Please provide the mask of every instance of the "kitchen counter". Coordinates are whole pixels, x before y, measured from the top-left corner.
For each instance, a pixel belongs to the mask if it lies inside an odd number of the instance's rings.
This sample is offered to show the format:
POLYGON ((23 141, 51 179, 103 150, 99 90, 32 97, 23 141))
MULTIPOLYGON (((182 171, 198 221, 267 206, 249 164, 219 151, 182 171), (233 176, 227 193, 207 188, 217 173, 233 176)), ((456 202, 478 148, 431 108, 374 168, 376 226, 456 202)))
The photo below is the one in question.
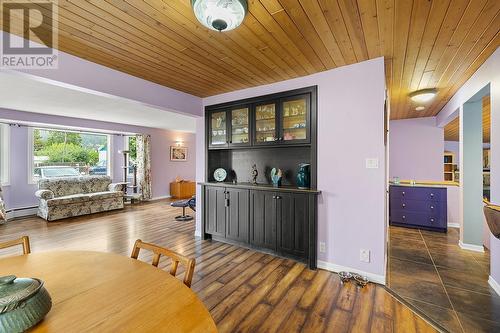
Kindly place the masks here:
POLYGON ((410 180, 401 180, 398 184, 395 183, 391 181, 388 183, 391 185, 398 186, 419 187, 437 187, 435 188, 451 186, 458 187, 460 183, 449 181, 440 181, 442 182, 434 181, 418 181, 413 185, 412 185, 410 180))
POLYGON ((296 187, 288 186, 283 186, 275 187, 269 184, 260 184, 254 185, 251 183, 243 183, 221 182, 200 182, 199 185, 212 186, 225 187, 229 187, 258 190, 273 191, 288 192, 303 193, 316 194, 320 194, 321 191, 313 189, 301 189, 296 187))

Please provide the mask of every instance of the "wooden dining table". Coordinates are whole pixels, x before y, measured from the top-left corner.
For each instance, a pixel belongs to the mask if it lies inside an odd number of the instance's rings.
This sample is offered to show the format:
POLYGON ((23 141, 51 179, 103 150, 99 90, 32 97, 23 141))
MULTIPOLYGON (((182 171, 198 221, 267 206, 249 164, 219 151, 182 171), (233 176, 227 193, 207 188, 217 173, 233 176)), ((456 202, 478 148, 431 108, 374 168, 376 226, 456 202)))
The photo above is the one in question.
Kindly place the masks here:
POLYGON ((13 275, 20 277, 34 277, 43 280, 53 302, 52 309, 41 323, 32 328, 31 332, 203 332, 218 332, 214 321, 205 307, 193 291, 167 272, 154 267, 144 262, 116 254, 84 251, 65 251, 61 252, 43 252, 5 258, 0 260, 0 276, 13 275))

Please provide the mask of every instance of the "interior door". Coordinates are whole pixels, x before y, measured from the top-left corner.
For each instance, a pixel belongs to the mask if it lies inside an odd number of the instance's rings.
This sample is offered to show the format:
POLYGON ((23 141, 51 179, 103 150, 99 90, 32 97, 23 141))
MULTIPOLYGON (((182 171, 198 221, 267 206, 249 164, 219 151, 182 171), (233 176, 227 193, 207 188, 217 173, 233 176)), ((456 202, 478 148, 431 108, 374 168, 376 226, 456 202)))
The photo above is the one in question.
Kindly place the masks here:
POLYGON ((265 248, 276 251, 276 201, 275 199, 276 195, 274 192, 266 191, 250 191, 250 214, 251 212, 250 221, 250 243, 256 246, 265 248))

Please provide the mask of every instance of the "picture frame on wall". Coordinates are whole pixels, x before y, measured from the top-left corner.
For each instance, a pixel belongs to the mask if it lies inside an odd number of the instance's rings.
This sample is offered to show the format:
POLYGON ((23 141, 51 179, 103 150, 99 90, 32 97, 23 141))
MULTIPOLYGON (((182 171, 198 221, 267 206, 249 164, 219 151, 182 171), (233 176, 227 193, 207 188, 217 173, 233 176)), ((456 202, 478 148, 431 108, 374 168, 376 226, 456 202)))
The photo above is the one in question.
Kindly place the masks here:
POLYGON ((173 161, 179 161, 177 162, 187 161, 187 147, 171 146, 170 149, 170 160, 173 161))

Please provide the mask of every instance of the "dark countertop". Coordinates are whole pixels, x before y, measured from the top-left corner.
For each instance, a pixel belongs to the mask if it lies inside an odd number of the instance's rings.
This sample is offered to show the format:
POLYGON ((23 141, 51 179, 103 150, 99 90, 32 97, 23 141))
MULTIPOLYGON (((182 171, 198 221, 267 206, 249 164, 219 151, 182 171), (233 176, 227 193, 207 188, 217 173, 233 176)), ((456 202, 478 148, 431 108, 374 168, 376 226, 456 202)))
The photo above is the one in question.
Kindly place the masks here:
POLYGON ((301 193, 316 194, 320 194, 321 192, 320 190, 310 189, 300 189, 296 187, 289 186, 285 186, 275 187, 271 185, 267 184, 260 184, 254 185, 250 183, 236 183, 236 184, 228 182, 200 182, 199 185, 215 186, 224 187, 229 187, 247 189, 260 190, 273 191, 290 192, 301 193))

